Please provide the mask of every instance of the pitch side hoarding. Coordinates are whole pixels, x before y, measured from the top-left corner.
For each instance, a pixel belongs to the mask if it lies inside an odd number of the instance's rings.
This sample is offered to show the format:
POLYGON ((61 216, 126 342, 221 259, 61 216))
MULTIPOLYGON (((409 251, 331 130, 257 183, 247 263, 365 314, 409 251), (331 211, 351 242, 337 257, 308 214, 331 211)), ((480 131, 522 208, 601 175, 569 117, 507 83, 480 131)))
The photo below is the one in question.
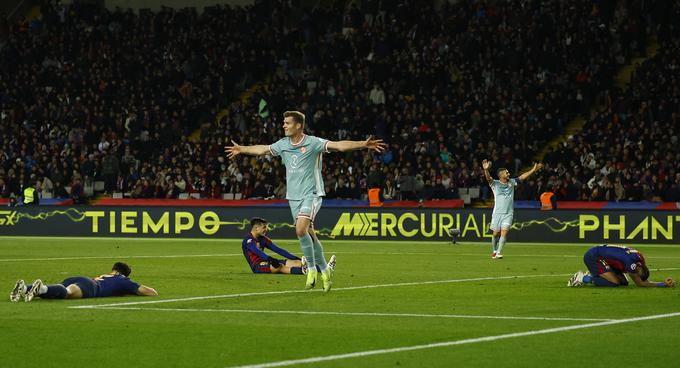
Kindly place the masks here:
MULTIPOLYGON (((238 238, 248 231, 250 218, 255 216, 267 218, 271 225, 270 235, 275 238, 295 238, 289 207, 96 207, 13 207, 0 210, 0 236, 77 236, 122 237, 207 238, 238 238)), ((553 211, 515 210, 511 241, 522 242, 648 243, 680 244, 680 211, 599 211, 565 210, 553 211)), ((446 241, 450 239, 449 230, 455 228, 460 230, 459 241, 486 241, 490 236, 488 228, 491 217, 491 210, 469 209, 419 209, 325 208, 320 211, 315 221, 315 228, 323 239, 400 240, 427 240, 446 241)))

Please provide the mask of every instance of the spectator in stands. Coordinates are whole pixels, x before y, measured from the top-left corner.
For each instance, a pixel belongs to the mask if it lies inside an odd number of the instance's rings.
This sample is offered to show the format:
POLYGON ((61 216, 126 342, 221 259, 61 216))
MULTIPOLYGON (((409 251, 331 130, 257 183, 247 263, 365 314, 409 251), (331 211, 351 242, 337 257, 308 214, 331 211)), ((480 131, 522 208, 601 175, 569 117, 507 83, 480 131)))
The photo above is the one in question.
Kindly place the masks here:
POLYGON ((84 192, 84 188, 82 184, 79 176, 75 176, 71 185, 70 196, 74 204, 86 204, 86 197, 84 192))
MULTIPOLYGON (((119 162, 118 158, 114 155, 112 151, 106 152, 104 149, 105 155, 102 161, 102 175, 104 180, 106 193, 112 193, 115 188, 116 182, 116 178, 119 172, 119 162)), ((100 147, 102 144, 100 142, 100 147)))
POLYGON ((396 188, 393 184, 392 180, 388 179, 387 179, 384 186, 382 190, 382 195, 384 200, 393 200, 397 199, 397 195, 396 188))
POLYGON ((432 198, 437 200, 446 199, 446 188, 443 186, 441 178, 436 178, 434 187, 433 188, 432 198))
POLYGON ((445 199, 449 200, 452 199, 459 199, 460 197, 458 189, 454 180, 450 180, 449 183, 448 187, 446 189, 445 195, 445 199))
POLYGON ((418 198, 422 201, 428 201, 433 199, 434 197, 434 189, 432 185, 431 179, 427 179, 419 192, 418 198))
POLYGON ((383 173, 378 169, 378 165, 374 163, 371 166, 366 180, 366 184, 368 188, 379 188, 383 187, 384 179, 383 173))
POLYGON ((1 177, 0 178, 0 197, 4 198, 8 198, 10 196, 10 192, 9 187, 6 181, 1 177))
POLYGON ((50 178, 45 176, 41 176, 39 179, 39 185, 41 189, 41 195, 44 197, 50 198, 54 196, 54 185, 50 178))
POLYGON ((214 178, 211 182, 208 195, 207 198, 214 199, 222 199, 221 187, 218 183, 214 178))
POLYGON ((253 189, 251 196, 251 198, 263 199, 267 197, 267 191, 265 187, 264 183, 259 180, 256 180, 253 189))
POLYGON ((399 188, 402 200, 415 200, 416 198, 415 194, 416 190, 416 184, 415 177, 409 173, 409 169, 405 167, 402 169, 402 173, 400 177, 399 188))

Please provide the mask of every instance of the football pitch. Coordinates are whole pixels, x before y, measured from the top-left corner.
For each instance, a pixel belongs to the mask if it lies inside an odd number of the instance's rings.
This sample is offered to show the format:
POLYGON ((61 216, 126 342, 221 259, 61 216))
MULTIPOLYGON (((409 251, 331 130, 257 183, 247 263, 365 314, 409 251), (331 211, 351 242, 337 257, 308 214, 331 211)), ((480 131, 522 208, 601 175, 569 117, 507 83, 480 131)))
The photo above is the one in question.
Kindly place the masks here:
MULTIPOLYGON (((330 367, 453 367, 525 366, 558 367, 591 366, 595 362, 629 361, 652 367, 676 367, 680 358, 680 289, 565 287, 569 276, 583 267, 582 255, 592 244, 519 244, 508 241, 502 260, 490 260, 490 245, 475 243, 354 241, 324 241, 327 257, 336 253, 338 260, 332 292, 303 291, 304 277, 291 275, 252 275, 241 252, 240 240, 61 238, 0 238, 0 283, 6 292, 0 304, 0 367, 277 367, 281 366, 330 367), (131 279, 157 289, 159 297, 126 297, 10 303, 8 295, 17 279, 39 279, 54 284, 70 276, 96 276, 108 272, 115 261, 126 261, 132 268, 131 279)), ((644 245, 636 247, 646 256, 652 280, 661 282, 667 275, 680 280, 680 246, 644 245)), ((301 254, 296 241, 276 241, 294 254, 301 254)))

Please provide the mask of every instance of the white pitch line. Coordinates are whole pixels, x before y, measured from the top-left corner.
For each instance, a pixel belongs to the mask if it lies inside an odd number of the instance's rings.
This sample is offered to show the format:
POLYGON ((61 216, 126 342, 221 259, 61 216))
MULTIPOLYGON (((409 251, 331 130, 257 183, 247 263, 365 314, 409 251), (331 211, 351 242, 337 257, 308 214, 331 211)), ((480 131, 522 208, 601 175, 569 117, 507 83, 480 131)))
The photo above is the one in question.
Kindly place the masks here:
POLYGON ((0 262, 12 262, 35 261, 44 261, 67 260, 103 259, 116 259, 153 258, 183 258, 206 257, 219 257, 242 256, 241 252, 232 254, 197 254, 175 255, 147 255, 125 256, 94 256, 72 257, 63 257, 41 258, 6 259, 0 259, 0 262))
POLYGON ((126 237, 104 236, 26 236, 22 236, 0 235, 0 239, 15 239, 19 240, 34 239, 39 239, 43 240, 47 239, 54 240, 81 240, 90 242, 94 240, 99 241, 148 241, 155 242, 153 241, 190 242, 222 242, 237 241, 240 243, 243 239, 231 238, 191 238, 169 237, 159 237, 155 238, 143 237, 126 237))
POLYGON ((516 316, 498 316, 476 315, 446 314, 399 313, 361 312, 344 312, 322 311, 305 311, 283 310, 260 310, 238 309, 212 309, 182 308, 162 308, 130 307, 100 307, 96 309, 119 310, 148 311, 194 312, 209 312, 232 313, 278 314, 317 315, 352 316, 381 317, 397 317, 434 318, 473 319, 523 320, 562 321, 611 321, 615 319, 576 318, 568 317, 536 317, 530 316, 526 317, 516 316))
MULTIPOLYGON (((362 252, 339 251, 335 252, 329 252, 327 253, 340 254, 347 254, 370 255, 419 255, 442 256, 470 256, 484 258, 488 258, 488 255, 485 253, 453 253, 431 252, 362 252)), ((528 257, 535 258, 545 257, 568 258, 582 258, 584 255, 551 255, 529 254, 524 254, 520 255, 516 254, 513 254, 509 257, 528 257)), ((666 258, 674 258, 672 257, 663 257, 666 258)))
MULTIPOLYGON (((241 297, 275 295, 301 293, 307 293, 311 291, 298 289, 296 290, 287 290, 263 292, 228 294, 181 298, 154 300, 134 302, 130 302, 103 304, 73 306, 68 308, 81 309, 89 309, 103 307, 139 305, 201 300, 234 298, 241 297)), ((570 276, 573 274, 553 274, 547 275, 522 275, 510 276, 484 277, 464 279, 454 279, 427 281, 368 285, 339 288, 334 288, 333 291, 342 291, 366 289, 408 286, 418 286, 428 284, 436 284, 466 282, 513 279, 545 277, 561 277, 570 276)))
MULTIPOLYGON (((104 241, 150 241, 207 242, 236 242, 240 244, 243 238, 194 238, 172 237, 165 237, 151 238, 147 237, 93 236, 88 237, 84 236, 22 236, 0 235, 0 239, 17 239, 21 240, 30 239, 78 240, 93 241, 91 240, 104 241)), ((531 242, 529 243, 511 243, 512 247, 526 247, 549 246, 572 247, 581 247, 585 249, 599 244, 593 243, 584 244, 580 243, 559 243, 531 242)), ((395 239, 385 240, 370 240, 361 240, 361 241, 382 244, 402 244, 414 242, 412 240, 399 240, 395 239)), ((459 245, 488 246, 492 237, 488 237, 488 241, 459 241, 459 245)), ((647 248, 657 247, 662 248, 678 248, 677 244, 655 243, 651 244, 646 244, 642 247, 647 248)), ((358 240, 332 239, 325 239, 324 242, 341 244, 346 243, 356 243, 358 240)), ((429 241, 434 244, 450 243, 450 239, 440 239, 429 241)), ((298 243, 295 239, 281 239, 282 242, 298 243)))
MULTIPOLYGON (((448 256, 471 256, 485 258, 489 256, 485 253, 460 253, 424 252, 372 252, 360 251, 356 252, 346 251, 339 251, 335 252, 328 252, 326 253, 339 254, 347 254, 370 255, 425 255, 448 256)), ((517 257, 540 258, 583 258, 583 255, 576 255, 572 254, 568 255, 554 254, 511 254, 506 256, 512 258, 517 257)), ((680 259, 680 256, 670 256, 648 257, 646 255, 645 259, 680 259)))
MULTIPOLYGON (((126 258, 182 258, 205 257, 221 257, 242 256, 242 253, 227 253, 223 254, 196 254, 174 255, 144 255, 122 256, 93 256, 71 257, 57 257, 35 258, 0 259, 1 262, 46 261, 69 260, 99 259, 126 258)), ((472 253, 445 253, 423 252, 350 252, 341 251, 331 253, 336 254, 376 255, 425 255, 448 256, 463 256, 486 257, 486 254, 472 253)), ((539 258, 543 257, 558 258, 582 258, 582 255, 540 255, 514 254, 510 257, 524 257, 539 258)), ((658 257, 659 259, 680 259, 680 257, 658 257)), ((656 257, 645 257, 648 259, 656 259, 656 257)))
POLYGON ((680 312, 654 315, 607 321, 560 327, 497 335, 488 336, 458 340, 393 348, 362 351, 342 354, 312 357, 308 358, 256 364, 250 365, 234 366, 230 368, 265 368, 278 367, 338 360, 361 357, 396 353, 419 350, 453 346, 522 337, 555 333, 604 326, 621 324, 651 320, 676 317, 680 316, 680 312))

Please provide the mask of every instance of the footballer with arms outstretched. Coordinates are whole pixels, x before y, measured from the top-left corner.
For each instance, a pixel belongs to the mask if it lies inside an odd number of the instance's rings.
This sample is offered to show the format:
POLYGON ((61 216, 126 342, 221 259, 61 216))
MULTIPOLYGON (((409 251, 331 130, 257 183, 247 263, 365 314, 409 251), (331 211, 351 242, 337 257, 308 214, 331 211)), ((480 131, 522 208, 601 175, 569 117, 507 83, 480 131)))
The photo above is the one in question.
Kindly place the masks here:
POLYGON ((494 180, 489 173, 491 166, 491 162, 485 159, 482 162, 485 177, 494 194, 494 205, 490 227, 493 232, 492 243, 492 259, 503 259, 502 250, 506 242, 508 232, 512 226, 514 210, 514 188, 544 166, 540 163, 535 163, 531 170, 520 175, 519 177, 511 178, 508 170, 504 168, 497 169, 498 180, 494 180))
POLYGON ((226 146, 225 151, 230 159, 240 154, 281 156, 282 161, 286 168, 287 197, 295 224, 295 230, 301 246, 302 251, 308 262, 308 271, 305 289, 312 289, 315 285, 320 272, 324 291, 330 291, 332 283, 331 279, 332 271, 328 266, 324 255, 323 248, 313 228, 313 223, 322 203, 322 199, 325 194, 322 173, 322 154, 334 151, 342 152, 365 149, 377 152, 383 152, 386 146, 381 139, 375 139, 371 137, 363 141, 331 141, 318 137, 306 135, 304 131, 305 125, 305 115, 298 111, 286 111, 283 115, 283 126, 285 137, 270 145, 260 145, 242 146, 232 140, 232 146, 226 146), (321 272, 316 270, 317 265, 321 272))

